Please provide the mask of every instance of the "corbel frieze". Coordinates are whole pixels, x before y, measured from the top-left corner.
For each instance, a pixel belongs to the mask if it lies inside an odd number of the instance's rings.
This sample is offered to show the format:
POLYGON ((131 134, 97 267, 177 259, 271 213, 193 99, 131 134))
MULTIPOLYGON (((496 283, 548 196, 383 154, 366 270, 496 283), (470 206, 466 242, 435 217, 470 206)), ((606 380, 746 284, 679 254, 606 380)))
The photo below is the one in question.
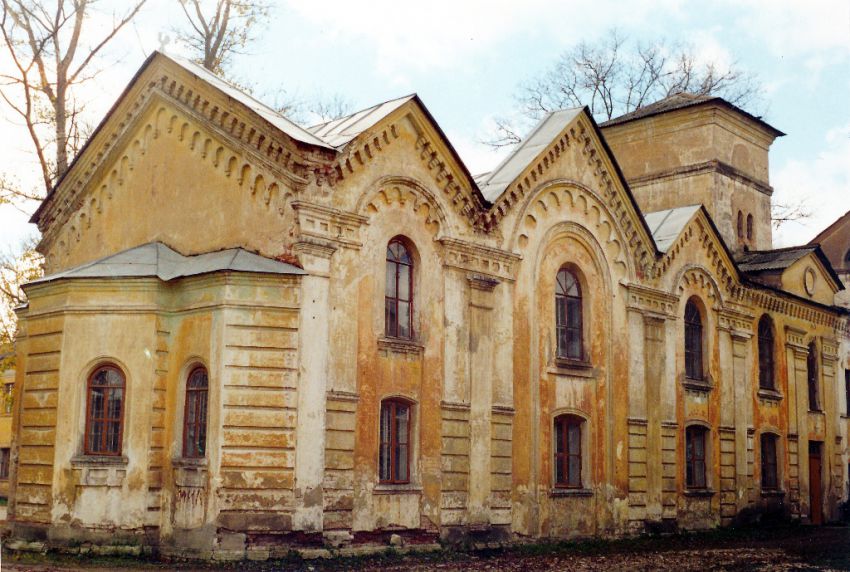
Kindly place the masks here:
POLYGON ((297 228, 295 232, 296 240, 315 240, 331 242, 339 247, 359 250, 362 246, 359 234, 362 225, 368 224, 368 218, 333 208, 303 201, 296 201, 292 203, 292 207, 295 212, 297 228))
POLYGON ((454 238, 443 238, 438 240, 444 249, 444 265, 466 271, 474 275, 483 275, 487 277, 492 277, 505 281, 515 281, 517 269, 521 257, 513 253, 498 249, 474 244, 454 238))
POLYGON ((729 332, 733 337, 737 338, 750 339, 753 335, 752 328, 753 316, 733 310, 727 309, 722 309, 718 311, 718 317, 719 329, 729 332))
POLYGON ((839 344, 834 340, 822 338, 822 359, 826 362, 836 362, 839 358, 839 344))
POLYGON ((785 344, 787 348, 794 350, 795 355, 805 357, 808 353, 808 347, 805 341, 807 332, 804 330, 785 325, 785 344))
POLYGON ((627 308, 641 313, 647 315, 664 319, 673 319, 677 318, 676 309, 679 301, 679 297, 660 290, 656 290, 648 287, 632 283, 625 285, 628 295, 627 300, 627 308))

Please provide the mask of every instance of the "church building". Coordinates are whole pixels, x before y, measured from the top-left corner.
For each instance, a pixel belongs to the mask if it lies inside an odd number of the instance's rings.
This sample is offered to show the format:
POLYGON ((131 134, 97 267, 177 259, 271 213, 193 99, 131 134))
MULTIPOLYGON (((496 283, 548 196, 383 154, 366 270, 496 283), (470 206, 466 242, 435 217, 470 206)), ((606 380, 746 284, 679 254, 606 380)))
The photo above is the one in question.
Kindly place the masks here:
POLYGON ((549 113, 492 172, 472 175, 417 95, 386 102, 325 124, 303 128, 190 62, 155 52, 145 63, 32 219, 41 231, 46 276, 24 287, 29 301, 20 311, 9 491, 10 547, 73 549, 85 543, 204 558, 235 559, 285 556, 291 550, 356 549, 401 540, 409 545, 622 536, 647 532, 702 529, 777 518, 817 524, 836 520, 848 493, 849 312, 835 303, 845 288, 819 244, 773 249, 767 152, 780 131, 720 98, 680 94, 599 125, 584 107, 549 113))

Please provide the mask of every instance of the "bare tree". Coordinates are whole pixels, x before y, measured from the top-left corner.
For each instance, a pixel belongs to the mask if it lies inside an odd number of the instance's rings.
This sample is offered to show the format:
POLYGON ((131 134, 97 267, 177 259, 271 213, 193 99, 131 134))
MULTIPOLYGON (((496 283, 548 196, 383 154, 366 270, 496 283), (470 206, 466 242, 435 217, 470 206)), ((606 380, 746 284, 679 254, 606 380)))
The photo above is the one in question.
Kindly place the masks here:
POLYGON ((350 100, 338 93, 326 97, 318 96, 305 106, 305 111, 309 116, 309 120, 314 123, 323 123, 335 120, 351 114, 354 110, 353 105, 350 100))
POLYGON ((512 120, 500 117, 496 121, 496 136, 486 142, 495 148, 518 143, 522 128, 553 110, 587 105, 596 119, 602 121, 633 111, 670 95, 686 92, 698 95, 719 95, 731 103, 743 107, 756 103, 760 90, 759 84, 752 75, 734 66, 724 67, 715 62, 700 62, 690 47, 671 46, 664 39, 649 45, 632 42, 615 31, 611 32, 597 43, 582 42, 560 55, 552 67, 541 75, 521 85, 516 95, 519 116, 512 120))
POLYGON ((189 25, 190 30, 177 30, 177 38, 195 52, 194 60, 205 68, 223 77, 233 54, 239 54, 250 43, 256 39, 253 33, 257 25, 265 21, 269 15, 269 3, 259 0, 179 0, 189 25))
POLYGON ((91 10, 97 0, 58 0, 53 6, 42 0, 0 0, 3 9, 0 26, 7 54, 12 64, 12 73, 0 75, 0 97, 23 122, 39 162, 43 187, 27 192, 5 178, 0 192, 6 200, 42 198, 67 170, 71 160, 89 133, 81 119, 84 104, 74 96, 75 87, 96 75, 93 63, 96 58, 125 25, 139 12, 146 0, 135 0, 124 15, 114 17, 112 24, 103 33, 89 29, 91 10))
POLYGON ((42 258, 35 250, 36 239, 28 239, 21 244, 18 249, 14 250, 10 248, 0 254, 0 371, 13 365, 14 357, 12 350, 14 343, 17 323, 14 309, 27 301, 21 285, 38 278, 42 275, 42 258))

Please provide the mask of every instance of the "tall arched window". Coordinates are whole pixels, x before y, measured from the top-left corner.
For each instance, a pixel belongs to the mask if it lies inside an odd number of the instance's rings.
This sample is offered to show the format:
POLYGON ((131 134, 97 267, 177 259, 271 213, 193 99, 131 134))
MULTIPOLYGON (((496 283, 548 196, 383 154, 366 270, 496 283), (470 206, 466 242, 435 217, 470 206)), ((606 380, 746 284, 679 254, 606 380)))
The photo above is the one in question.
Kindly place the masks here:
POLYGON ((183 441, 183 456, 189 458, 200 458, 205 456, 206 450, 207 426, 208 378, 207 370, 201 366, 192 370, 187 379, 184 412, 183 441))
POLYGON ((413 339, 413 282, 414 262, 409 250, 399 238, 395 238, 388 243, 386 262, 385 327, 385 332, 387 336, 409 339, 413 339))
POLYGON ((754 222, 752 214, 747 214, 746 225, 747 240, 749 241, 753 240, 754 222))
POLYGON ((87 385, 87 406, 85 436, 85 455, 102 455, 119 456, 122 452, 123 421, 125 390, 125 378, 120 369, 111 365, 106 365, 98 368, 90 375, 87 385))
POLYGON ((744 222, 743 213, 740 211, 738 211, 737 218, 737 235, 739 240, 743 240, 744 236, 744 222))
POLYGON ((397 399, 388 399, 381 402, 380 421, 379 480, 383 483, 402 484, 410 482, 410 464, 411 406, 408 402, 397 399))
POLYGON ((849 249, 845 255, 844 260, 844 261, 847 268, 850 268, 850 251, 849 249))
POLYGON ((554 422, 555 444, 554 461, 555 483, 556 487, 577 488, 582 488, 582 432, 584 421, 581 417, 573 415, 562 415, 555 418, 554 422))
POLYGON ((808 347, 807 364, 807 375, 808 393, 809 411, 821 411, 819 400, 819 383, 818 376, 817 347, 813 340, 808 347))
POLYGON ((562 268, 557 272, 556 281, 555 299, 556 305, 556 321, 557 353, 558 357, 579 360, 584 358, 582 337, 583 331, 582 299, 581 288, 576 276, 569 269, 562 268))
POLYGON ((703 330, 701 314, 695 301, 692 299, 686 303, 684 320, 685 322, 685 372, 687 378, 695 380, 703 380, 704 376, 703 369, 703 330))
POLYGON ((689 488, 707 488, 706 465, 707 452, 706 442, 707 428, 697 425, 693 425, 686 428, 686 486, 689 488))
POLYGON ((771 318, 766 314, 761 317, 758 326, 758 350, 759 372, 759 387, 765 389, 775 389, 774 372, 774 330, 771 318))

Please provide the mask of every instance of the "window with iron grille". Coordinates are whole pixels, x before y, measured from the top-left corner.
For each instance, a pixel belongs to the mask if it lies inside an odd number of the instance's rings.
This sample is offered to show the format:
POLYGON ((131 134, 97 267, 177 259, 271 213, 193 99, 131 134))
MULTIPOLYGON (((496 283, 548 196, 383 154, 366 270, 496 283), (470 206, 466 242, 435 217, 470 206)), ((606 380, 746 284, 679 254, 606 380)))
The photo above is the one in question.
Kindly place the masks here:
POLYGON ((699 426, 689 426, 686 430, 686 486, 690 488, 703 489, 707 487, 706 468, 706 442, 707 428, 699 426))
POLYGON ((208 376, 206 369, 202 367, 196 367, 189 375, 186 386, 184 413, 183 442, 183 456, 189 458, 201 458, 205 456, 206 450, 207 424, 208 376))
POLYGON ((388 243, 386 262, 385 325, 385 332, 386 336, 408 339, 413 339, 413 281, 414 263, 410 252, 401 239, 395 238, 388 243))
POLYGON ((120 455, 122 451, 123 421, 125 389, 125 380, 124 375, 117 367, 109 365, 100 367, 89 377, 87 387, 87 405, 85 443, 85 454, 92 455, 120 455))
POLYGON ((555 445, 554 463, 555 469, 555 487, 574 488, 582 488, 582 430, 584 419, 573 415, 562 415, 554 419, 555 445))
POLYGON ((381 402, 380 426, 379 479, 381 483, 394 484, 405 484, 410 482, 410 464, 411 407, 410 403, 396 399, 389 399, 381 402))
POLYGON ((811 342, 808 348, 807 363, 808 400, 810 411, 821 411, 819 400, 819 387, 817 357, 817 348, 814 342, 811 342))
POLYGON ((694 300, 689 300, 686 305, 685 312, 685 372, 687 378, 695 380, 704 380, 703 365, 703 330, 701 314, 694 300))
POLYGON ((762 488, 766 490, 774 490, 778 488, 777 446, 777 436, 769 433, 763 433, 760 438, 761 450, 761 480, 762 488))
POLYGON ((775 389, 774 376, 774 331, 772 321, 768 315, 763 315, 759 321, 758 328, 758 349, 759 371, 759 387, 765 389, 775 389))
POLYGON ((583 344, 583 324, 581 288, 576 276, 569 269, 563 268, 557 272, 555 294, 556 314, 557 357, 578 360, 584 359, 583 344))

